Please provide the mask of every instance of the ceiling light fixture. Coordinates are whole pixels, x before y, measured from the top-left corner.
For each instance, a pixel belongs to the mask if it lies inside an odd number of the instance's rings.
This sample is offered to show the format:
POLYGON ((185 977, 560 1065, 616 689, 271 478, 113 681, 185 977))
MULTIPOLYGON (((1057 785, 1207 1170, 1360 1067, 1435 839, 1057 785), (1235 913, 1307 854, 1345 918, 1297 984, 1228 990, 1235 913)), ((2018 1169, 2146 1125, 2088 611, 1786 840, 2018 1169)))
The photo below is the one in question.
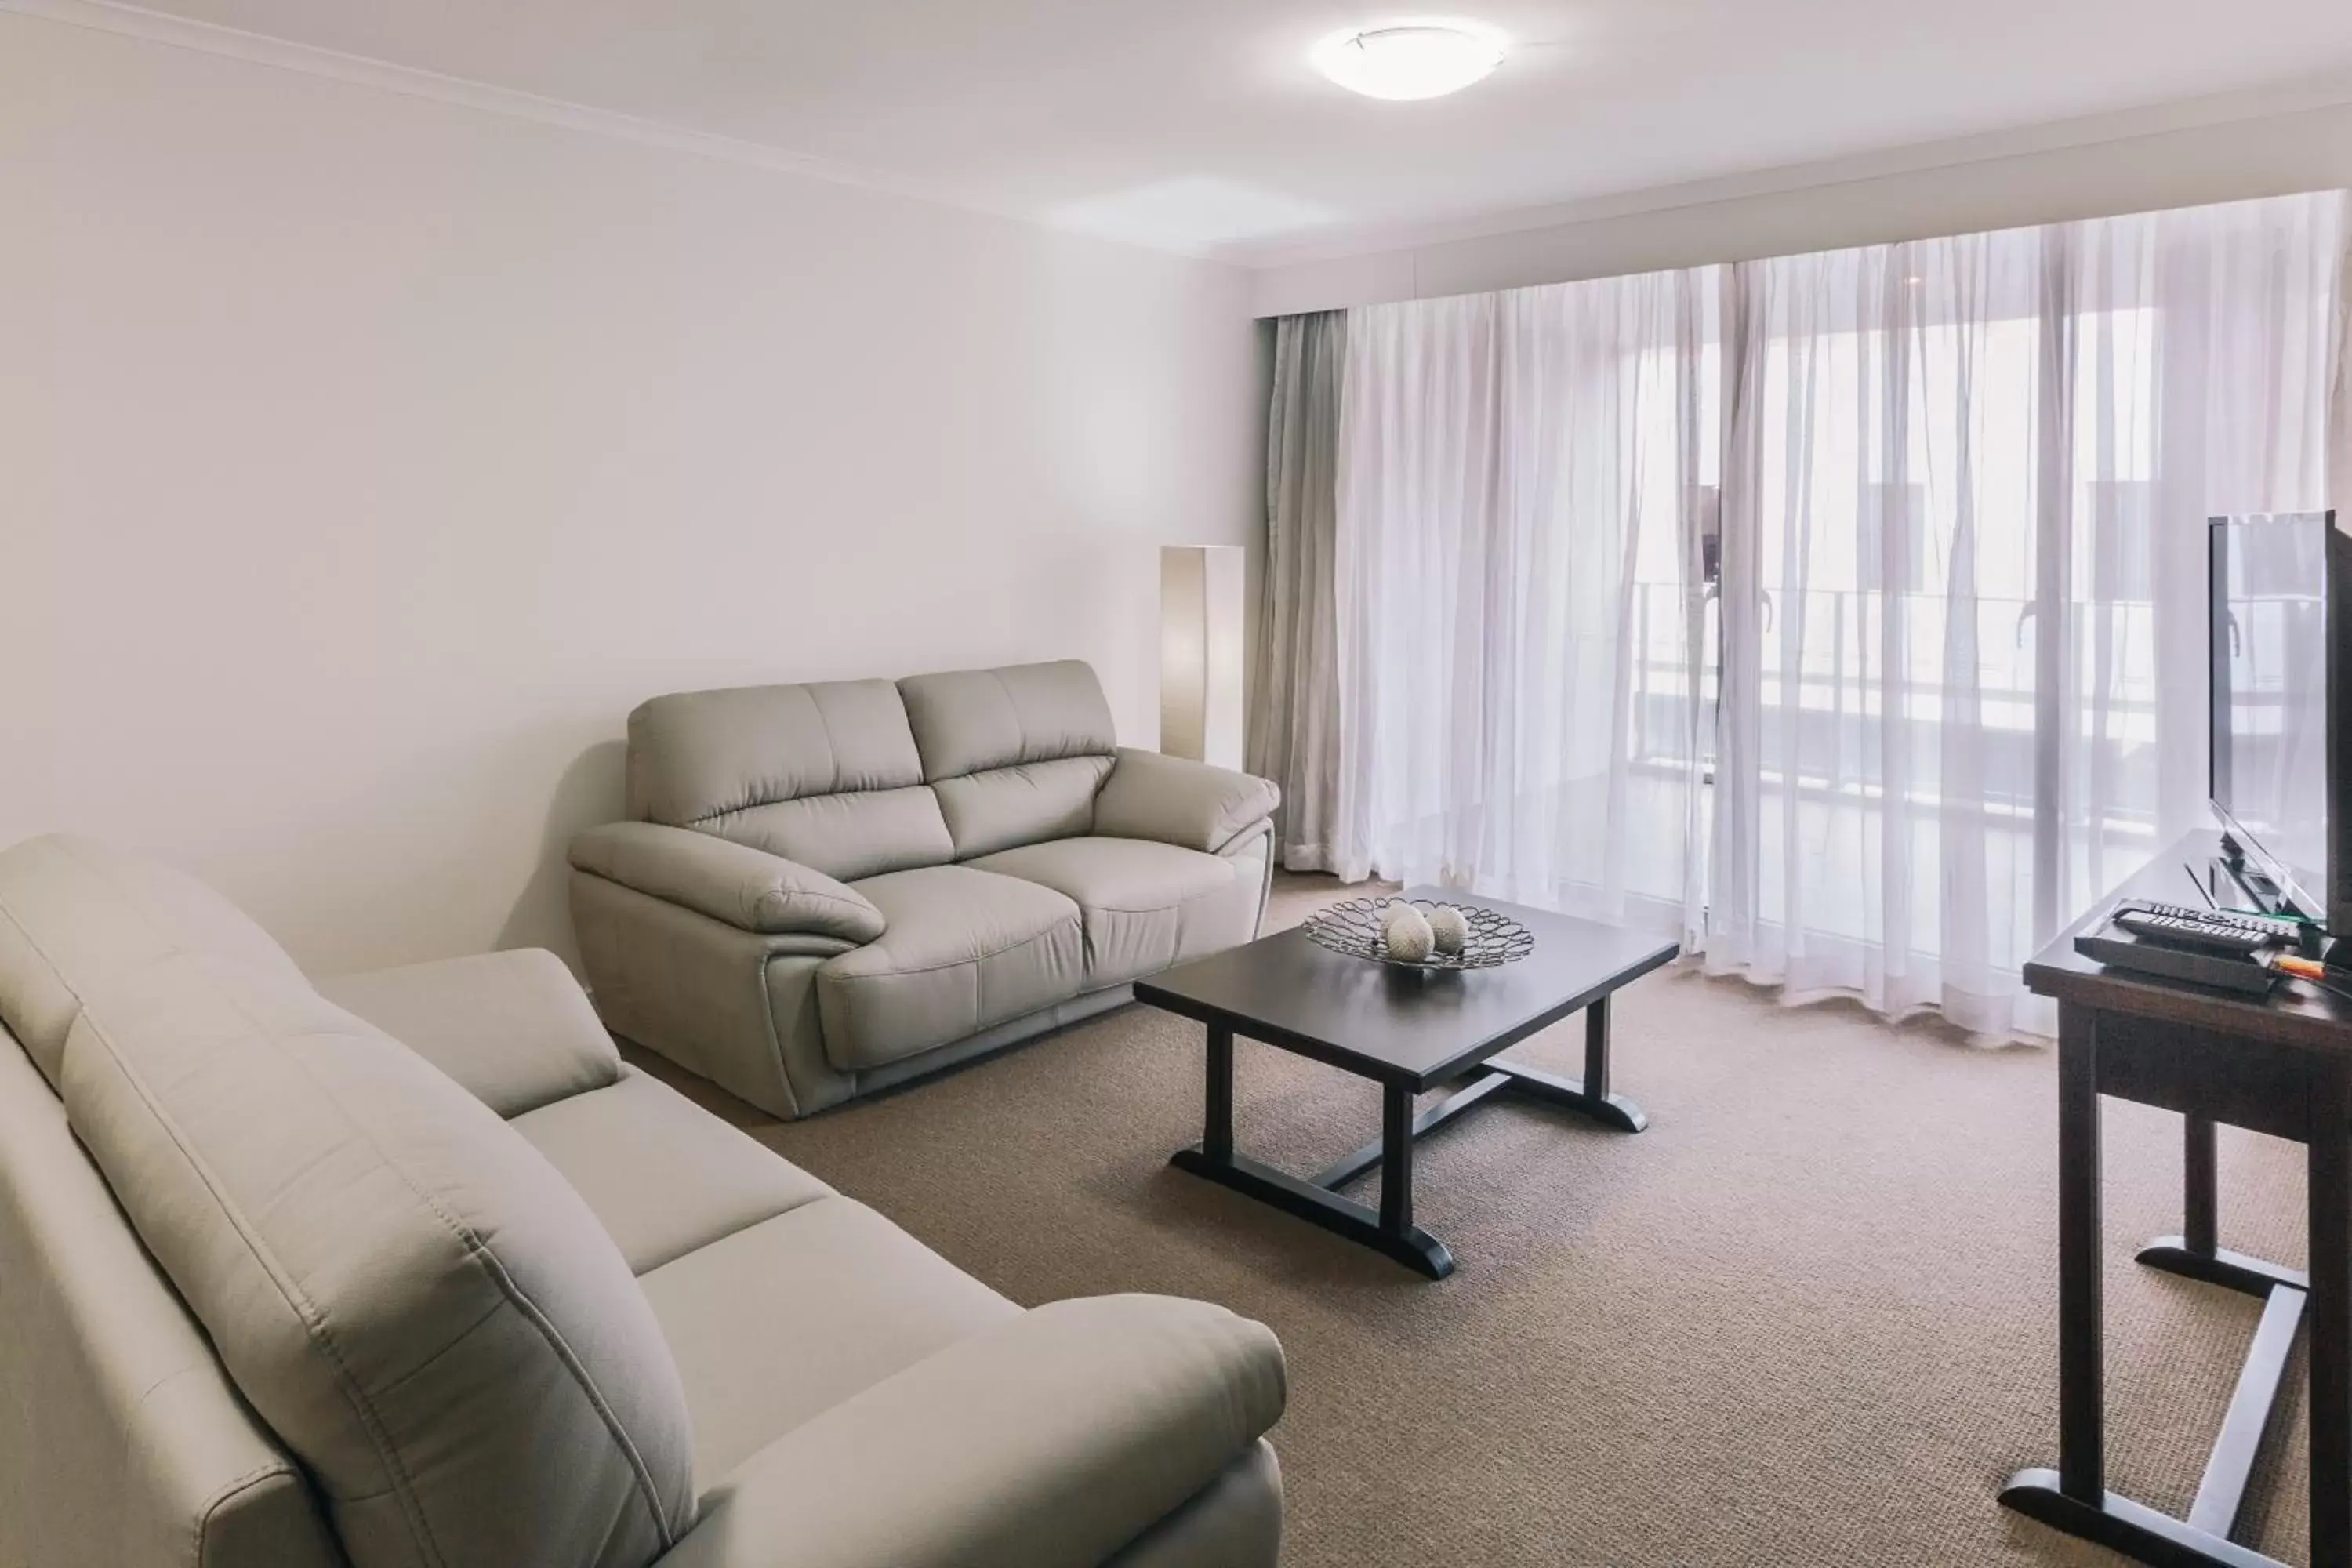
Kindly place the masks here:
POLYGON ((1499 34, 1481 25, 1459 21, 1415 20, 1346 31, 1325 39, 1314 51, 1313 61, 1321 73, 1344 88, 1370 97, 1395 100, 1425 100, 1461 90, 1489 75, 1503 59, 1507 46, 1499 34))

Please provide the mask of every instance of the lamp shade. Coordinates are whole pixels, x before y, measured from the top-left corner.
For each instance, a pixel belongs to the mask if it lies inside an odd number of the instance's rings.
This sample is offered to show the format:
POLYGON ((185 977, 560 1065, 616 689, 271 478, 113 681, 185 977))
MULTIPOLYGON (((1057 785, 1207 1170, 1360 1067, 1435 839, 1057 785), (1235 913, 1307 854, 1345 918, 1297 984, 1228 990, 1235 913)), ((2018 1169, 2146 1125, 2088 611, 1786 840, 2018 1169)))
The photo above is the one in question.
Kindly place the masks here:
POLYGON ((1239 546, 1164 546, 1161 551, 1160 750, 1165 753, 1239 770, 1243 752, 1244 551, 1239 546))

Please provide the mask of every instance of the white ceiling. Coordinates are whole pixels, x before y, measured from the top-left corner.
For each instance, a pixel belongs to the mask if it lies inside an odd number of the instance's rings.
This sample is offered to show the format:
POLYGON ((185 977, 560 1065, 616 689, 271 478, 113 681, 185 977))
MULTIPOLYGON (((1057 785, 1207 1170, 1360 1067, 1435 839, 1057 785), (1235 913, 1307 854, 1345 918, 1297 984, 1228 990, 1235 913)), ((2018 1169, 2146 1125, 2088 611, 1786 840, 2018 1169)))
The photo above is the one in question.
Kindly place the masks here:
POLYGON ((1331 31, 1417 14, 1313 0, 145 0, 147 9, 812 157, 848 176, 1160 247, 1261 260, 1307 245, 2306 79, 2352 68, 2352 4, 2336 0, 1464 0, 1516 44, 1496 76, 1454 98, 1412 104, 1360 100, 1320 79, 1306 63, 1310 47, 1331 31))

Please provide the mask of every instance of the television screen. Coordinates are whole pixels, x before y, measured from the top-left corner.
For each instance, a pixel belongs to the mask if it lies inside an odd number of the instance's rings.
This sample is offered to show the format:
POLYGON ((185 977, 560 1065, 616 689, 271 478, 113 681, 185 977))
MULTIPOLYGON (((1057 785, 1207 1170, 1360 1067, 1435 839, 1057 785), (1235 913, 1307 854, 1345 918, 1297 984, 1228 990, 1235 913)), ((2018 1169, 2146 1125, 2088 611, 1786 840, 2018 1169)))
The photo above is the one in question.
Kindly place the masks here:
POLYGON ((2279 515, 2215 521, 2210 531, 2212 605, 2210 795, 2226 826, 2305 915, 2323 920, 2328 913, 2328 517, 2324 514, 2279 515))

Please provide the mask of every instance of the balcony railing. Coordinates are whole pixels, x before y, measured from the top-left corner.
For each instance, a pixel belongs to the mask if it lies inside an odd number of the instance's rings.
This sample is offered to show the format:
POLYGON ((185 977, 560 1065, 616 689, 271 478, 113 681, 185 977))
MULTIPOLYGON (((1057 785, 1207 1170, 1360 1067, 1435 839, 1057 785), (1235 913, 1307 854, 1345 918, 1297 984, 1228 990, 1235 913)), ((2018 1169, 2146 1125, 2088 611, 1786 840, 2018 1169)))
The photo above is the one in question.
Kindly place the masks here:
MULTIPOLYGON (((1972 784, 1971 797, 1990 816, 2024 820, 2035 810, 2038 710, 2034 604, 2016 597, 1979 597, 1963 646, 1972 645, 1976 675, 1972 689, 1946 679, 1952 631, 1945 595, 1817 590, 1766 595, 1758 741, 1761 787, 1876 806, 1885 800, 1892 773, 1911 812, 1940 813, 1948 763, 1972 784), (1888 605, 1892 600, 1903 675, 1888 683, 1888 605)), ((2110 782, 2097 792, 2105 827, 2129 837, 2154 835, 2156 805, 2153 608, 2142 600, 2079 607, 2074 667, 2106 689, 2101 700, 2059 704, 2074 726, 2073 768, 2110 782)), ((1696 763, 1703 782, 1712 782, 1717 732, 1712 710, 1720 695, 1717 605, 1706 603, 1696 665, 1685 654, 1686 602, 1678 584, 1635 584, 1631 761, 1641 771, 1685 772, 1696 763), (1694 679, 1702 710, 1696 725, 1688 713, 1694 679)))

